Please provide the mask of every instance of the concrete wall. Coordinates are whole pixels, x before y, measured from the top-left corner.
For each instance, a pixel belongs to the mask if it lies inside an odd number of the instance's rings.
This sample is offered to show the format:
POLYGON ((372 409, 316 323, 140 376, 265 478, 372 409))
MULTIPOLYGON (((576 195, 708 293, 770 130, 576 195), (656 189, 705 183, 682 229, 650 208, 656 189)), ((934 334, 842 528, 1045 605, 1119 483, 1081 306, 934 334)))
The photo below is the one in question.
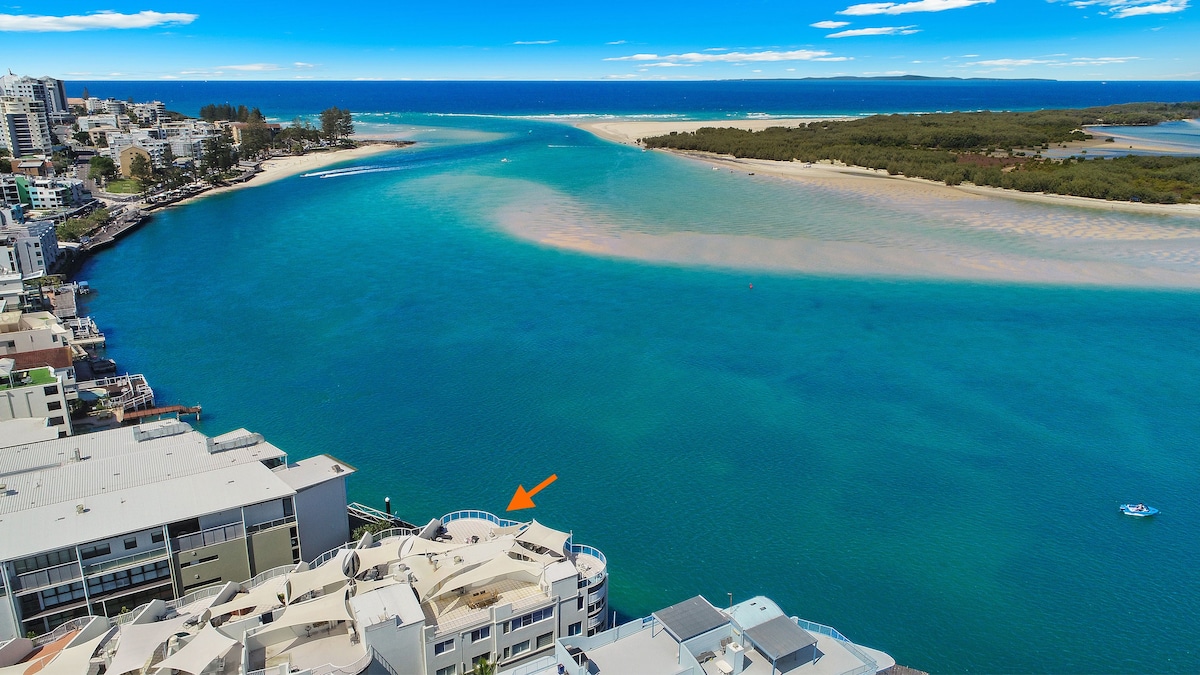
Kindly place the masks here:
POLYGON ((244 507, 242 510, 244 519, 246 525, 250 526, 283 518, 285 514, 283 502, 283 499, 280 499, 244 507))
POLYGON ((68 408, 62 384, 62 378, 58 377, 56 383, 44 385, 33 385, 0 391, 0 421, 22 418, 50 418, 61 434, 70 435, 71 429, 68 408), (46 394, 47 387, 54 387, 54 393, 46 394), (57 403, 57 409, 51 411, 52 403, 57 403))
MULTIPOLYGON (((426 669, 422 658, 423 648, 423 623, 416 623, 398 627, 394 620, 367 627, 362 631, 365 644, 379 652, 385 659, 393 671, 404 675, 425 673, 426 669)), ((387 672, 381 665, 373 662, 368 671, 370 675, 382 674, 387 672)))
POLYGON ((345 482, 345 478, 335 478, 298 492, 294 497, 302 560, 311 561, 323 553, 341 545, 348 541, 350 536, 348 521, 345 482))
POLYGON ((186 594, 208 585, 233 581, 238 582, 246 580, 253 576, 249 567, 247 541, 243 537, 187 551, 174 555, 175 573, 178 582, 176 591, 178 595, 186 594), (215 559, 199 562, 210 558, 215 559))
POLYGON ((291 542, 291 531, 295 524, 289 523, 282 526, 253 533, 249 538, 249 556, 253 573, 242 579, 245 579, 276 567, 294 564, 291 542))

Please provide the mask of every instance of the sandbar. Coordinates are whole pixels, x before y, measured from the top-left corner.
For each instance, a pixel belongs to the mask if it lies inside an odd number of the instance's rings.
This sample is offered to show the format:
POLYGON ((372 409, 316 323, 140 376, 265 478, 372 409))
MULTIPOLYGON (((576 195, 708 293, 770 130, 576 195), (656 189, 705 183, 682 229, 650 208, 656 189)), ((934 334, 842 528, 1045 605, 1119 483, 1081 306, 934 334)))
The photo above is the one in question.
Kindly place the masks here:
MULTIPOLYGON (((943 183, 920 178, 890 175, 885 171, 828 162, 808 163, 738 158, 710 153, 662 150, 671 154, 709 163, 718 167, 780 177, 799 181, 829 183, 835 182, 844 187, 865 190, 919 192, 931 198, 961 199, 965 194, 1124 212, 1171 215, 1200 216, 1200 204, 1151 204, 1102 200, 1075 196, 1025 192, 994 187, 969 185, 947 186, 943 183)), ((806 118, 787 119, 682 121, 629 121, 577 122, 573 125, 606 140, 629 145, 638 145, 638 139, 675 132, 692 132, 702 127, 720 127, 759 130, 775 126, 791 127, 822 120, 806 118)), ((1096 138, 1067 145, 1078 150, 1107 147, 1114 145, 1104 141, 1105 134, 1096 138)), ((1156 148, 1129 142, 1134 148, 1153 152, 1156 148)))

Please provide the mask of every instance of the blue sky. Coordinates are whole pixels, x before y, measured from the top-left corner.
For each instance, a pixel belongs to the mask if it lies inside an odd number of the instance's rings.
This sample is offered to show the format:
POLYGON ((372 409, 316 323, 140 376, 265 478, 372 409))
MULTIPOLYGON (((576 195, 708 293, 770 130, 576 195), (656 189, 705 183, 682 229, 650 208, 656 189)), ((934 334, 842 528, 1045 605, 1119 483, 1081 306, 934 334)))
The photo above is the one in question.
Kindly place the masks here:
POLYGON ((709 0, 611 1, 586 3, 518 1, 337 3, 294 0, 276 3, 157 0, 7 4, 0 0, 0 65, 21 74, 50 75, 67 79, 708 79, 910 74, 968 77, 1037 77, 1076 80, 1200 79, 1200 9, 1189 0, 903 0, 891 2, 745 0, 736 4, 709 0))

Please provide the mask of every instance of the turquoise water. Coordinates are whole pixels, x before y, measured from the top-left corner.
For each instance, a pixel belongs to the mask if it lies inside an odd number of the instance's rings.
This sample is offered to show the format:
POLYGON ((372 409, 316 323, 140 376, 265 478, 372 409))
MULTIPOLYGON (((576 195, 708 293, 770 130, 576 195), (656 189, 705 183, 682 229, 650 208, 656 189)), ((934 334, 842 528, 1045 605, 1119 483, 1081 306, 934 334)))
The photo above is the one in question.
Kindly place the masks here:
MULTIPOLYGON (((515 489, 558 473, 531 515, 603 550, 609 559, 614 608, 635 617, 701 592, 714 601, 768 594, 791 613, 835 626, 856 641, 890 652, 902 663, 934 672, 1193 672, 1200 670, 1197 581, 1200 511, 1196 382, 1200 380, 1200 294, 1181 292, 880 279, 667 264, 573 252, 513 235, 525 209, 646 235, 746 229, 768 242, 804 236, 863 240, 894 248, 926 243, 1068 258, 1061 241, 997 231, 938 230, 943 219, 908 205, 777 181, 752 181, 673 158, 604 144, 568 127, 519 120, 408 118, 384 120, 399 134, 420 133, 420 146, 357 163, 382 170, 327 179, 298 177, 173 209, 89 263, 81 275, 98 290, 88 303, 123 368, 147 374, 161 401, 204 404, 206 433, 246 426, 298 457, 326 451, 355 465, 350 497, 377 506, 389 495, 401 515, 416 522, 469 506, 501 513, 515 489), (1156 520, 1121 517, 1117 504, 1142 500, 1164 511, 1156 520)), ((986 207, 989 219, 1094 221, 1096 213, 1016 204, 986 207)), ((1128 227, 1195 229, 1195 219, 1120 216, 1128 227)))

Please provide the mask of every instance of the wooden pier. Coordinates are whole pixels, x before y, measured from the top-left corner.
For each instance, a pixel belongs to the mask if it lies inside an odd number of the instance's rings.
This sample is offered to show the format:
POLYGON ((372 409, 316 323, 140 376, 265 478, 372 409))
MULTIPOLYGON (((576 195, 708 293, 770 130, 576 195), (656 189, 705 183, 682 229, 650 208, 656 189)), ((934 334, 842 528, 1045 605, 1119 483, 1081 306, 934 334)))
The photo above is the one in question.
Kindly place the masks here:
POLYGON ((157 407, 148 409, 131 411, 114 411, 117 417, 122 423, 131 422, 139 422, 148 417, 156 417, 170 414, 174 414, 177 418, 184 415, 195 415, 196 420, 199 421, 202 408, 200 405, 193 406, 171 405, 173 406, 157 407))

